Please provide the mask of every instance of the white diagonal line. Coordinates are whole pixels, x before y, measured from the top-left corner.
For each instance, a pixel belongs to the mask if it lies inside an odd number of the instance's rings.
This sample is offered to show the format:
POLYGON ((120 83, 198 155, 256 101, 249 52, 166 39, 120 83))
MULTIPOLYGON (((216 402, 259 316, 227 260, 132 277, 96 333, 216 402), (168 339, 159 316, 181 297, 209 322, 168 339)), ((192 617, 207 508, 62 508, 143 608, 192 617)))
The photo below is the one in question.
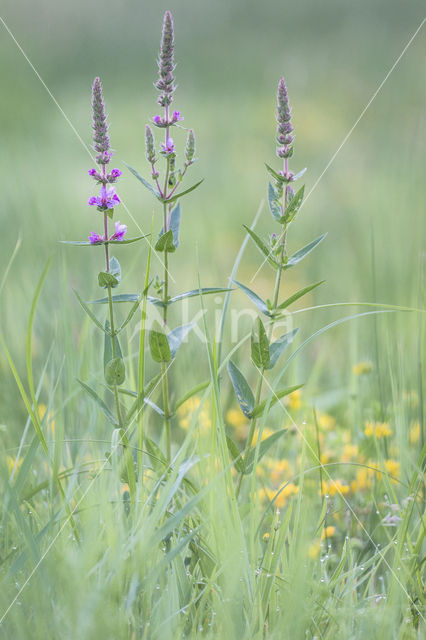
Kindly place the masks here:
MULTIPOLYGON (((304 205, 334 161, 337 156, 350 137, 356 127, 367 111, 402 58, 422 28, 426 21, 426 17, 425 17, 404 47, 403 49, 367 103, 344 138, 339 146, 332 156, 316 181, 304 199, 300 208, 301 210, 304 205)), ((267 258, 265 258, 250 281, 251 283, 255 279, 267 261, 267 258)), ((280 241, 282 237, 282 233, 279 239, 280 241)))
MULTIPOLYGON (((2 17, 0 15, 0 21, 3 25, 9 34, 23 56, 60 112, 78 139, 81 144, 88 154, 93 162, 96 163, 95 159, 90 149, 84 141, 80 134, 64 111, 32 62, 2 17)), ((144 232, 132 214, 123 200, 121 198, 121 204, 142 235, 146 235, 144 232)), ((155 249, 148 238, 147 235, 144 239, 152 249, 157 258, 163 267, 166 268, 161 257, 155 249)), ((175 284, 173 276, 167 271, 170 278, 175 284)))

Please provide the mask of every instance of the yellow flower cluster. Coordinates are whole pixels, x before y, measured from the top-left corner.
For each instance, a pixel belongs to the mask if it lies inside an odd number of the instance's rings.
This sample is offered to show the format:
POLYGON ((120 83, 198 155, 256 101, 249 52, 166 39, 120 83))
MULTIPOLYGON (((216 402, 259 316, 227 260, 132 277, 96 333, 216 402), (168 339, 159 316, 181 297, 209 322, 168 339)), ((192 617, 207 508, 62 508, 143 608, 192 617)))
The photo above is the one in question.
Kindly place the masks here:
POLYGON ((335 480, 331 479, 323 481, 322 486, 322 492, 320 489, 320 495, 328 495, 331 497, 337 494, 342 495, 347 495, 350 490, 350 486, 340 479, 335 480))
POLYGON ((55 421, 53 416, 53 412, 47 412, 47 406, 42 403, 38 405, 38 414, 41 421, 45 420, 46 425, 48 433, 50 433, 52 437, 55 435, 55 421))
POLYGON ((278 490, 267 488, 262 489, 258 492, 258 496, 262 504, 272 501, 277 494, 274 504, 277 508, 283 508, 287 503, 290 497, 297 495, 299 491, 299 487, 293 483, 290 482, 283 487, 277 496, 278 491, 278 490))
POLYGON ((363 362, 356 363, 352 368, 352 372, 357 376, 364 375, 370 373, 372 370, 372 363, 369 361, 361 361, 363 362))
POLYGON ((369 437, 373 436, 379 439, 385 437, 392 435, 392 432, 387 422, 372 422, 368 421, 365 423, 365 427, 364 431, 365 435, 369 437))
POLYGON ((201 401, 199 397, 195 396, 188 399, 184 404, 180 406, 177 412, 179 419, 179 426, 186 431, 188 431, 191 425, 197 411, 199 410, 199 413, 197 418, 198 424, 198 429, 201 434, 206 434, 209 432, 211 425, 211 421, 209 408, 205 403, 200 409, 201 401))

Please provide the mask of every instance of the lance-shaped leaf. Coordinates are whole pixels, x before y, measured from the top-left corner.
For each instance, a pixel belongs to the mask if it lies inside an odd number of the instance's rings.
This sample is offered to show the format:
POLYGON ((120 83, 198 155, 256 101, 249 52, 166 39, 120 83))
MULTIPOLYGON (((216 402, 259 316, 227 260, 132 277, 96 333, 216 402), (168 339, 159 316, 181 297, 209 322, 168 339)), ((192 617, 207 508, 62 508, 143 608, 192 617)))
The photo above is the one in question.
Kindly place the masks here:
POLYGON ((119 426, 118 422, 105 403, 92 388, 77 378, 77 381, 91 398, 93 399, 104 414, 110 423, 114 425, 115 427, 119 426))
POLYGON ((307 255, 326 237, 327 233, 325 233, 310 243, 299 250, 290 257, 283 269, 287 269, 297 264, 307 255))
POLYGON ((105 329, 104 352, 104 372, 106 369, 107 365, 113 358, 113 341, 114 339, 115 357, 122 358, 122 353, 118 338, 116 335, 113 339, 111 336, 110 329, 110 325, 108 319, 105 322, 105 329))
POLYGON ((169 343, 167 337, 164 332, 160 331, 152 330, 149 333, 149 344, 151 355, 154 361, 161 363, 166 363, 171 361, 172 357, 170 348, 169 343))
POLYGON ((325 282, 325 280, 316 283, 308 286, 300 290, 288 298, 277 307, 277 309, 285 309, 300 298, 309 292, 325 282))
POLYGON ((293 182, 297 180, 302 177, 305 173, 307 169, 305 168, 293 176, 292 181, 293 182))
MULTIPOLYGON (((112 302, 114 303, 135 302, 140 300, 140 294, 118 294, 112 296, 112 302)), ((88 304, 108 304, 109 300, 107 296, 103 298, 94 300, 88 302, 88 304)))
POLYGON ((197 323, 193 322, 181 326, 174 329, 168 334, 167 338, 169 343, 172 360, 176 355, 178 350, 183 341, 188 334, 197 323))
POLYGON ((101 323, 87 305, 81 298, 76 290, 73 290, 80 304, 87 314, 98 328, 99 328, 104 332, 106 331, 101 323))
POLYGON ((272 177, 279 182, 284 183, 289 181, 283 176, 277 172, 271 167, 267 164, 265 162, 265 166, 267 170, 272 177))
POLYGON ((278 262, 272 257, 270 249, 267 246, 252 229, 245 225, 243 225, 246 230, 249 234, 262 254, 266 257, 270 265, 276 269, 279 267, 278 262))
POLYGON ((126 163, 124 163, 125 165, 136 178, 151 192, 154 196, 160 200, 162 200, 161 194, 145 179, 134 169, 129 165, 126 163))
POLYGON ((296 215, 303 201, 304 196, 304 192, 305 186, 302 186, 295 194, 289 203, 285 210, 284 217, 283 215, 282 221, 287 223, 292 221, 296 215))
POLYGON ((170 228, 166 233, 162 233, 159 238, 155 246, 155 250, 159 252, 163 252, 163 251, 167 252, 172 253, 176 250, 173 240, 173 233, 170 228))
POLYGON ((131 320, 138 309, 139 307, 142 296, 140 296, 135 302, 131 308, 126 318, 117 330, 117 333, 121 332, 127 325, 131 320))
POLYGON ((227 435, 226 440, 228 448, 229 453, 234 464, 236 470, 240 473, 244 473, 244 463, 242 458, 241 453, 236 443, 227 435))
POLYGON ((294 386, 275 392, 270 401, 267 398, 253 408, 251 417, 257 417, 261 416, 264 412, 267 405, 270 408, 276 404, 280 399, 286 396, 295 391, 303 386, 303 384, 294 386))
POLYGON ((268 183, 268 202, 271 213, 275 220, 280 221, 282 216, 281 208, 277 201, 277 194, 274 188, 271 183, 268 183))
POLYGON ((252 301, 262 313, 269 317, 271 316, 271 312, 268 307, 265 301, 262 300, 257 294, 247 287, 241 283, 237 281, 233 281, 252 301))
POLYGON ((259 316, 255 321, 252 331, 251 338, 251 358, 256 367, 269 369, 270 365, 270 356, 269 341, 263 324, 259 316))
POLYGON ((242 373, 236 365, 229 359, 228 366, 228 371, 239 404, 244 415, 249 418, 251 417, 255 402, 253 394, 250 387, 242 373))
POLYGON ((274 367, 279 358, 287 347, 293 340, 295 336, 298 333, 299 329, 298 327, 282 336, 270 345, 270 362, 268 367, 265 368, 271 369, 274 367))
POLYGON ((148 296, 148 301, 156 306, 164 307, 179 301, 187 298, 196 297, 200 295, 207 295, 216 293, 220 293, 232 291, 233 290, 229 288, 212 287, 208 288, 204 288, 191 290, 186 292, 170 298, 165 304, 161 299, 150 296, 148 296))
POLYGON ((173 243, 176 249, 179 245, 179 234, 181 218, 181 206, 179 202, 173 209, 170 216, 170 229, 173 235, 173 243))
POLYGON ((108 385, 115 386, 123 384, 125 379, 125 367, 123 359, 120 357, 116 357, 108 362, 105 369, 105 379, 108 385))
MULTIPOLYGON (((259 462, 263 457, 271 448, 287 431, 287 429, 283 429, 274 433, 260 442, 258 455, 257 462, 259 462)), ((243 464, 244 473, 248 474, 252 472, 256 455, 256 447, 253 447, 250 451, 248 455, 246 460, 243 464)))
POLYGON ((162 203, 163 202, 170 204, 174 202, 179 198, 191 192, 197 188, 203 181, 203 179, 198 182, 187 189, 179 193, 175 194, 168 198, 164 199, 162 199, 162 203))
POLYGON ((210 383, 210 381, 208 380, 194 387, 181 398, 179 400, 176 404, 175 407, 175 411, 181 406, 189 399, 195 395, 199 393, 208 387, 210 383))

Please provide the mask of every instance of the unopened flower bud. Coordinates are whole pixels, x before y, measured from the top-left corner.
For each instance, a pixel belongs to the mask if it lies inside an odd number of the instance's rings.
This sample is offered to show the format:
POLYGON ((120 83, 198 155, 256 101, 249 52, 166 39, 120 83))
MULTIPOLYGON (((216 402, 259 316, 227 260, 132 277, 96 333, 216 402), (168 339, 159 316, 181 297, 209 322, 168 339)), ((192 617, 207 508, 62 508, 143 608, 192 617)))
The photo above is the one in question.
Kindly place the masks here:
POLYGON ((157 159, 155 149, 155 145, 153 133, 149 125, 146 125, 145 132, 146 157, 148 161, 152 165, 156 163, 157 159))
POLYGON ((194 132, 191 128, 188 132, 185 151, 185 158, 187 166, 191 165, 194 161, 195 149, 195 137, 194 132))

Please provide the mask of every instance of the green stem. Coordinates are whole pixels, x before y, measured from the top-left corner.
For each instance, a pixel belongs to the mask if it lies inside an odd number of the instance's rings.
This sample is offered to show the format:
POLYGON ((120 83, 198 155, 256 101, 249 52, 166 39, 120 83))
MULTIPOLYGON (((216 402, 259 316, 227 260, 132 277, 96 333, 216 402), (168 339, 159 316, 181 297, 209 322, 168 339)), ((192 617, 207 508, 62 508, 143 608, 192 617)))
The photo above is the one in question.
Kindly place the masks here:
MULTIPOLYGON (((135 473, 131 451, 129 447, 129 442, 124 427, 124 423, 121 411, 117 384, 114 384, 113 387, 117 416, 120 432, 120 438, 123 445, 127 472, 127 476, 131 498, 134 500, 136 493, 136 482, 135 473)), ((112 344, 112 358, 116 359, 116 337, 111 286, 107 286, 108 297, 108 301, 110 321, 110 329, 112 344)), ((108 249, 107 243, 105 246, 106 263, 107 273, 110 269, 108 249)), ((104 216, 105 237, 108 238, 108 220, 106 212, 104 216)))
MULTIPOLYGON (((169 463, 171 459, 171 433, 169 391, 169 384, 168 380, 167 363, 162 363, 162 392, 163 398, 164 424, 166 439, 166 456, 169 463)), ((168 251, 164 252, 164 271, 163 300, 164 304, 163 309, 163 324, 165 328, 167 324, 168 278, 169 274, 168 269, 168 251)), ((163 230, 165 234, 168 230, 168 205, 164 202, 163 209, 163 230)), ((163 196, 167 197, 168 182, 169 178, 170 162, 168 157, 167 162, 163 196)), ((166 141, 168 136, 167 130, 166 141)))
MULTIPOLYGON (((286 249, 287 227, 285 224, 282 231, 282 238, 279 265, 276 276, 272 304, 272 316, 268 332, 268 339, 270 342, 275 321, 274 315, 277 309, 280 288, 283 270, 283 263, 286 249)), ((244 477, 247 458, 250 451, 257 423, 257 418, 253 418, 251 422, 243 459, 243 469, 239 476, 236 494, 237 499, 241 489, 243 477, 244 477)), ((260 371, 255 397, 255 406, 257 406, 260 402, 262 388, 265 370, 263 367, 260 371)), ((283 207, 283 214, 287 205, 287 188, 285 191, 283 207)))

